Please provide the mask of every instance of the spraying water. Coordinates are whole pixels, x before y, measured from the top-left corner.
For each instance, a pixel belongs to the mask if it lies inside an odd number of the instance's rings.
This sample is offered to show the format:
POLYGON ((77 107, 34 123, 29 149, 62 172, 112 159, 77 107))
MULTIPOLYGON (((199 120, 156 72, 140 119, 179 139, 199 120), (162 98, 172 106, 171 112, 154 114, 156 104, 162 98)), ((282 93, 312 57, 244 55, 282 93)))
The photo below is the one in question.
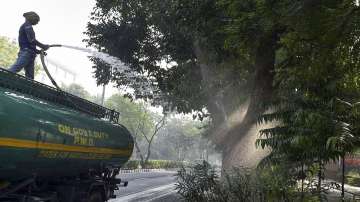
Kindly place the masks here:
POLYGON ((110 65, 115 70, 121 72, 128 72, 125 70, 130 70, 124 63, 117 58, 108 54, 85 48, 73 46, 66 45, 62 45, 62 47, 69 48, 69 49, 78 50, 87 53, 92 54, 90 55, 94 57, 100 59, 110 65))
POLYGON ((145 76, 135 72, 126 65, 119 59, 106 53, 100 52, 98 52, 98 51, 80 47, 65 45, 61 45, 61 47, 69 48, 70 49, 77 50, 82 52, 87 53, 96 58, 101 60, 111 66, 111 73, 115 72, 123 74, 129 80, 137 84, 142 89, 143 93, 149 93, 154 92, 154 86, 150 84, 149 78, 145 76))

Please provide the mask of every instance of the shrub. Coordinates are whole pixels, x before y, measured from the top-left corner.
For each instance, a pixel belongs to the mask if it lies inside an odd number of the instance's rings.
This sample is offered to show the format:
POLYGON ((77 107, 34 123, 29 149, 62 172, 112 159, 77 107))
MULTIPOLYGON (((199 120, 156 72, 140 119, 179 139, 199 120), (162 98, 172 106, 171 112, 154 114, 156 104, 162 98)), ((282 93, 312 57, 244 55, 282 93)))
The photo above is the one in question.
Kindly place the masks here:
MULTIPOLYGON (((184 164, 184 162, 180 161, 159 160, 149 160, 146 166, 146 169, 168 169, 179 168, 183 166, 184 164)), ((130 160, 121 168, 124 169, 136 169, 140 167, 140 160, 130 160)))
MULTIPOLYGON (((218 172, 206 162, 201 162, 203 163, 192 166, 183 167, 178 171, 176 188, 178 192, 186 201, 197 202, 209 201, 210 202, 240 202, 244 201, 248 202, 289 201, 301 201, 301 195, 297 188, 296 179, 287 176, 287 173, 280 167, 275 167, 275 166, 251 171, 243 168, 234 168, 232 171, 224 173, 222 178, 220 178, 218 172)), ((303 196, 302 200, 308 201, 312 201, 313 196, 308 194, 303 196)))
POLYGON ((202 201, 216 201, 217 196, 220 191, 219 188, 219 183, 218 176, 213 168, 205 161, 201 164, 197 164, 189 169, 182 167, 178 172, 177 177, 178 183, 176 184, 176 188, 179 194, 184 197, 188 201, 195 201, 193 202, 202 201))
POLYGON ((360 174, 356 171, 349 171, 348 173, 347 171, 346 178, 346 183, 350 184, 348 185, 356 186, 360 186, 360 174))
POLYGON ((129 160, 126 164, 122 166, 122 169, 135 169, 139 168, 140 164, 140 161, 136 160, 129 160))

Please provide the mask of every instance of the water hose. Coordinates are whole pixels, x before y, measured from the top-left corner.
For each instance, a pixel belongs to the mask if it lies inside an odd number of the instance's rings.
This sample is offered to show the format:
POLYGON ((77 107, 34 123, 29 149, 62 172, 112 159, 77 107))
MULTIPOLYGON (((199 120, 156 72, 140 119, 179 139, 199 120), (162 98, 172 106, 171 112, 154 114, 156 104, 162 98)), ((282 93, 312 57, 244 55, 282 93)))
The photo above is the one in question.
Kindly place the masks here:
MULTIPOLYGON (((45 60, 46 52, 42 49, 40 52, 40 57, 42 65, 48 77, 54 86, 60 91, 62 91, 60 87, 58 86, 56 82, 53 78, 48 70, 47 65, 46 67, 45 60)), ((49 47, 59 47, 62 45, 56 46, 52 45, 49 47)))
MULTIPOLYGON (((62 91, 60 87, 58 86, 56 82, 53 78, 48 70, 48 69, 45 63, 45 58, 46 54, 45 50, 42 49, 40 52, 40 57, 42 65, 48 77, 52 83, 58 90, 62 91)), ((50 47, 48 48, 53 47, 60 47, 63 45, 57 44, 53 44, 48 46, 50 47)))
POLYGON ((51 44, 53 45, 49 45, 49 47, 62 47, 62 45, 58 44, 51 44))
MULTIPOLYGON (((77 109, 81 111, 83 111, 87 113, 97 117, 97 114, 88 110, 83 108, 84 107, 80 107, 72 101, 62 89, 58 86, 56 82, 51 75, 46 65, 45 60, 45 56, 47 55, 45 51, 45 50, 42 49, 40 52, 40 57, 42 65, 48 77, 52 83, 60 93, 62 93, 67 100, 77 109)), ((55 45, 49 45, 49 47, 61 47, 61 45, 57 44, 53 44, 55 45)))

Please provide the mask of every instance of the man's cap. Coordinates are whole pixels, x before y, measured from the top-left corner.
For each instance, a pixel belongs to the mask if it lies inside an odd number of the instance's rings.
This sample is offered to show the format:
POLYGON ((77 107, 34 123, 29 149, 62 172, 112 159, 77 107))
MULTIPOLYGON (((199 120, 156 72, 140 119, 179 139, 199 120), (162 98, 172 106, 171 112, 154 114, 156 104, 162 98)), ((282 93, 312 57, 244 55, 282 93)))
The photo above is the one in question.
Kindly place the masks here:
POLYGON ((27 12, 22 15, 26 18, 24 19, 32 21, 34 20, 39 21, 40 19, 39 15, 35 12, 31 11, 29 12, 27 12))

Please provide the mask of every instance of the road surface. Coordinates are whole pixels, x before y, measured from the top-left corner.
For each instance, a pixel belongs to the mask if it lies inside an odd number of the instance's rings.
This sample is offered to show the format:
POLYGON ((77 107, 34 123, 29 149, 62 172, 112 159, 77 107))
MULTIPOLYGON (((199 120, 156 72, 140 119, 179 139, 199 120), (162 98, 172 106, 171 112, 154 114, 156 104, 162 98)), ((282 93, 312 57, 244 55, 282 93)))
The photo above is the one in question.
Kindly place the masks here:
POLYGON ((116 191, 117 198, 109 201, 112 202, 168 202, 166 201, 172 202, 181 201, 179 196, 176 194, 175 187, 176 178, 175 176, 176 172, 168 171, 160 171, 156 172, 132 173, 123 174, 119 174, 121 179, 129 182, 128 187, 120 187, 120 190, 116 191))

